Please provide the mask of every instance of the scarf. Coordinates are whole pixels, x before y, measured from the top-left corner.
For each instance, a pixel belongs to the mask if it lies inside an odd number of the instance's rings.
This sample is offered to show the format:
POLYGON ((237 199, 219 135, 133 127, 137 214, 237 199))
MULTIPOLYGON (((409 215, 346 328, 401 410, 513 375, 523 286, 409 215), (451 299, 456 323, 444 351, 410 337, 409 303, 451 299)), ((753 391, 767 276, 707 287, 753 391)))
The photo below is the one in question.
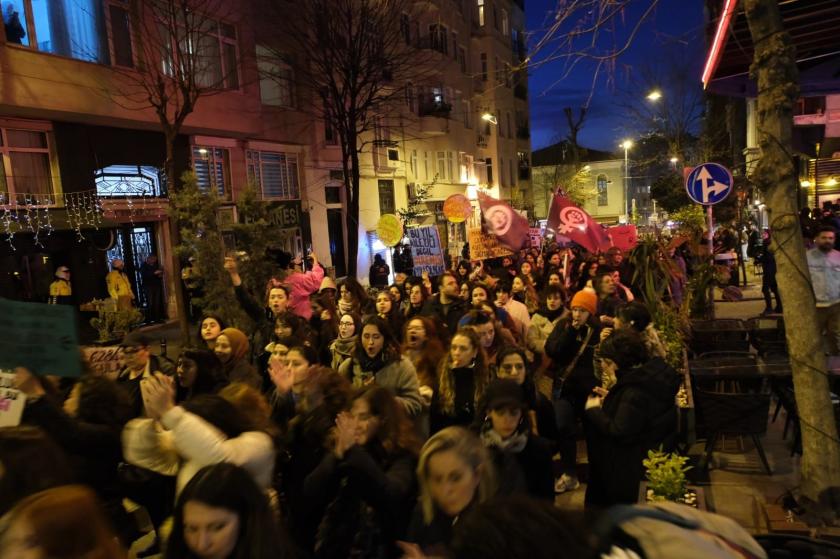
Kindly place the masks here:
POLYGON ((383 351, 380 351, 376 356, 372 358, 363 350, 362 350, 357 358, 359 367, 362 372, 376 374, 391 361, 386 361, 383 351))
POLYGON ((484 445, 489 448, 496 448, 503 452, 507 452, 518 453, 522 451, 528 442, 528 436, 526 432, 517 432, 507 439, 502 439, 500 435, 493 429, 490 421, 487 421, 481 433, 481 438, 484 445))
POLYGON ((546 307, 542 307, 536 312, 544 317, 550 322, 554 322, 564 311, 564 307, 562 306, 553 311, 550 310, 546 307))
POLYGON ((335 352, 341 355, 348 356, 352 356, 353 351, 354 351, 357 339, 356 335, 346 338, 336 338, 333 343, 332 347, 335 352))

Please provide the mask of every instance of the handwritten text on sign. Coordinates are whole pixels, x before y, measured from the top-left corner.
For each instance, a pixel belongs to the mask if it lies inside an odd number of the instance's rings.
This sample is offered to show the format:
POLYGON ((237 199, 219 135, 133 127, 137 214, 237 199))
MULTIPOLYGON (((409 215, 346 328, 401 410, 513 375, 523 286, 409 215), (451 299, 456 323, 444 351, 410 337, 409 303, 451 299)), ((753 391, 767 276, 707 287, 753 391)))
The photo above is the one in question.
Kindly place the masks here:
POLYGON ((407 231, 414 265, 413 272, 414 276, 420 276, 423 272, 427 272, 431 276, 441 275, 445 269, 445 262, 438 231, 437 226, 425 226, 423 227, 409 228, 407 231))
POLYGON ((82 350, 91 371, 95 376, 103 376, 115 380, 119 372, 124 365, 123 358, 123 348, 119 346, 105 346, 101 347, 83 347, 82 350))
POLYGON ((21 417, 25 406, 25 396, 19 391, 13 388, 14 384, 14 374, 5 372, 0 372, 0 427, 17 426, 20 422, 21 417))
POLYGON ((13 370, 16 366, 24 366, 38 374, 77 377, 81 374, 80 360, 75 323, 74 307, 66 305, 51 305, 40 303, 29 303, 0 299, 0 368, 13 370))
POLYGON ((483 260, 513 255, 513 252, 499 243, 495 236, 488 235, 479 228, 473 228, 468 230, 468 235, 470 250, 470 260, 483 260))

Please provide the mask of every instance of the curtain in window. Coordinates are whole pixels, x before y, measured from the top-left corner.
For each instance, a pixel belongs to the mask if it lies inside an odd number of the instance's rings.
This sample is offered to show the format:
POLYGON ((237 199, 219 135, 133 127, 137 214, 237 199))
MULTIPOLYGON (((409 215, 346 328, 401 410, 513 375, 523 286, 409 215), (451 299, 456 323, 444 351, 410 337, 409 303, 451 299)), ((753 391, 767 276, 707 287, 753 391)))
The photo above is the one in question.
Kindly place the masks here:
POLYGON ((52 193, 50 177, 50 168, 48 155, 44 153, 10 152, 10 158, 16 194, 32 194, 43 195, 52 193))
POLYGON ((110 60, 102 1, 98 0, 33 0, 33 7, 38 49, 77 59, 108 64, 110 60))

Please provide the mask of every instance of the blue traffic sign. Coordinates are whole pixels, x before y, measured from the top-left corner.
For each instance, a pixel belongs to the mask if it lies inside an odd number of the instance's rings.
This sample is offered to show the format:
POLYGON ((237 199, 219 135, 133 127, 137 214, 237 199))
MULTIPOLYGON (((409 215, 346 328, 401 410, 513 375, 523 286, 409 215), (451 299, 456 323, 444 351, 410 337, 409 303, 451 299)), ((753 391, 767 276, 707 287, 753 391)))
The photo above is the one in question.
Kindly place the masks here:
POLYGON ((733 176, 727 168, 717 163, 704 163, 693 168, 686 180, 685 187, 688 195, 694 202, 704 205, 714 205, 724 200, 733 189, 733 176))

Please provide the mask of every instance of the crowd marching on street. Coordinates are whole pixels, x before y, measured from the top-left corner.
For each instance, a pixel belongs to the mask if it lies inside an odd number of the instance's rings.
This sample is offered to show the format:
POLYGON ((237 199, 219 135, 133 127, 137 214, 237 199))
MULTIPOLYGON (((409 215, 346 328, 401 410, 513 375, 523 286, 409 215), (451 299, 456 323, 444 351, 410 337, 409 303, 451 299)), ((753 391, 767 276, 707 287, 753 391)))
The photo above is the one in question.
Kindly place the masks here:
MULTIPOLYGON (((542 250, 525 249, 511 256, 483 261, 456 260, 442 275, 393 273, 380 257, 371 266, 369 288, 350 276, 335 283, 313 254, 307 259, 284 254, 264 293, 250 293, 243 283, 235 255, 223 263, 239 305, 256 326, 242 332, 217 314, 206 313, 196 321, 196 336, 173 362, 150 351, 154 341, 144 330, 131 331, 122 341, 124 365, 115 380, 86 373, 74 383, 52 381, 22 367, 15 370, 15 385, 27 398, 21 426, 0 429, 0 513, 3 517, 0 556, 7 558, 120 558, 143 534, 134 509, 144 510, 155 542, 139 556, 159 554, 167 558, 529 557, 620 558, 693 555, 655 553, 629 528, 640 511, 614 514, 615 506, 636 504, 647 450, 675 448, 680 374, 670 366, 627 253, 615 247, 597 254, 547 241, 542 250), (555 495, 582 490, 585 481, 586 516, 554 506, 555 495), (588 468, 577 455, 585 446, 588 468)), ((671 258, 682 273, 672 281, 663 304, 679 305, 694 260, 682 247, 674 245, 671 258)), ((709 557, 765 557, 752 539, 733 522, 725 540, 744 552, 733 556, 724 549, 709 557)), ((833 230, 821 228, 811 261, 835 258, 833 230)), ((840 297, 833 275, 824 287, 828 304, 840 297)), ((683 525, 677 541, 690 548, 693 536, 683 525)), ((825 311, 825 321, 832 330, 835 315, 825 311)))

